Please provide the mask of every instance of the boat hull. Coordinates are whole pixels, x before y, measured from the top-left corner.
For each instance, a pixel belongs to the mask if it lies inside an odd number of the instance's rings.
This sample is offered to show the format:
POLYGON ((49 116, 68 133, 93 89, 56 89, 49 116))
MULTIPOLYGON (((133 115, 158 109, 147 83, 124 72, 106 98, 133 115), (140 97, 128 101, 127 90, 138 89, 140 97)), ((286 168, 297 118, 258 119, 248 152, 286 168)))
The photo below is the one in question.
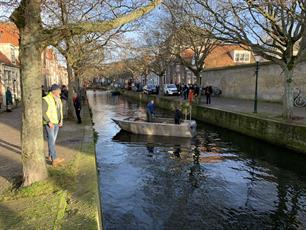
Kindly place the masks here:
POLYGON ((128 132, 136 134, 151 135, 163 136, 186 137, 194 137, 196 134, 196 122, 193 120, 190 121, 186 120, 182 122, 182 123, 178 125, 178 124, 169 123, 170 120, 168 119, 164 121, 156 122, 135 121, 130 118, 126 118, 128 119, 112 119, 120 128, 128 132))

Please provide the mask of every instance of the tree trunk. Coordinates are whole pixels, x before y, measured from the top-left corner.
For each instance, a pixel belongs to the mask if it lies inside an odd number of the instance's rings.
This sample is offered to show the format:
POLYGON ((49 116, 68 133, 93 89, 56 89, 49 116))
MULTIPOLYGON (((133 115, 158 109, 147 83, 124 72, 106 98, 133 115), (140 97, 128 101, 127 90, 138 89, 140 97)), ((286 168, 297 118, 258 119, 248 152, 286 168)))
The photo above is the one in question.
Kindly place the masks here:
POLYGON ((73 102, 73 97, 75 85, 74 77, 73 72, 73 70, 71 66, 67 60, 67 64, 68 80, 68 100, 67 102, 68 106, 68 110, 67 119, 69 119, 73 120, 75 118, 74 114, 75 112, 73 102))
POLYGON ((160 75, 162 76, 159 76, 159 96, 162 96, 163 94, 164 80, 164 75, 160 75))
POLYGON ((293 72, 292 68, 290 71, 287 67, 286 69, 284 69, 285 76, 284 87, 285 91, 284 89, 283 106, 283 115, 284 119, 288 120, 288 121, 292 120, 293 116, 294 99, 293 92, 293 72))
POLYGON ((22 118, 21 144, 22 150, 23 176, 23 186, 28 186, 35 182, 43 180, 48 177, 44 152, 44 150, 42 116, 42 106, 41 87, 42 69, 41 56, 42 48, 34 37, 39 34, 41 30, 41 26, 39 18, 40 12, 40 1, 28 1, 25 12, 31 12, 31 14, 26 13, 24 16, 25 26, 26 27, 20 28, 20 50, 21 72, 22 100, 23 107, 22 118))
POLYGON ((201 102, 201 93, 202 89, 201 82, 201 78, 200 73, 197 73, 195 74, 196 76, 197 81, 196 79, 197 83, 197 84, 199 88, 199 94, 197 98, 197 104, 200 104, 201 102))

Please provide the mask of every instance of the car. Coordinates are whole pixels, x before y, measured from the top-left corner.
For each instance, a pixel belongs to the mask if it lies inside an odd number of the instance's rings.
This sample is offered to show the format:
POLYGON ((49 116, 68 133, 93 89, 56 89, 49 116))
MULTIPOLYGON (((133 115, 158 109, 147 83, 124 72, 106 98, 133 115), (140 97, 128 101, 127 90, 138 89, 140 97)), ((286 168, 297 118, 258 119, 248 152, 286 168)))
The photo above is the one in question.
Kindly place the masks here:
POLYGON ((164 95, 176 95, 180 94, 178 92, 178 90, 175 84, 165 84, 164 87, 164 95))
POLYGON ((157 90, 155 85, 146 85, 143 87, 143 91, 144 93, 149 95, 150 94, 157 94, 157 90))

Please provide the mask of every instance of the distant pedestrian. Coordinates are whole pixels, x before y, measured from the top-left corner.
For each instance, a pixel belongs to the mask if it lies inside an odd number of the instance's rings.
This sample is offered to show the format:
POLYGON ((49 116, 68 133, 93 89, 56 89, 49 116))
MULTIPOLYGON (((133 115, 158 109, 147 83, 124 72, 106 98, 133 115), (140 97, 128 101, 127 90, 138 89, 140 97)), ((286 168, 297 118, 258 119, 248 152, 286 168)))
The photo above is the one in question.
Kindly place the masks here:
POLYGON ((207 86, 204 88, 204 92, 206 97, 206 102, 207 104, 211 104, 211 96, 213 92, 212 87, 213 86, 207 86))
POLYGON ((182 93, 184 100, 187 100, 188 96, 188 89, 187 85, 184 85, 183 90, 182 88, 182 93))
POLYGON ((147 105, 146 112, 147 116, 147 120, 148 122, 152 122, 153 121, 153 117, 155 113, 155 109, 154 102, 152 99, 147 105))
POLYGON ((156 94, 159 95, 160 87, 159 85, 156 85, 156 94))
POLYGON ((75 94, 73 97, 73 102, 76 114, 78 121, 79 124, 83 123, 82 122, 81 117, 80 113, 81 115, 81 100, 80 96, 76 93, 75 94))
POLYGON ((60 97, 61 91, 60 87, 56 84, 51 85, 51 90, 48 95, 43 98, 43 104, 42 109, 43 107, 43 121, 44 127, 48 141, 48 159, 53 162, 52 163, 53 166, 57 166, 65 160, 62 158, 58 158, 57 156, 56 149, 55 145, 59 129, 60 128, 62 127, 63 123, 63 112, 62 103, 60 97))
POLYGON ((69 93, 67 88, 66 85, 62 85, 61 90, 61 98, 62 100, 66 100, 67 102, 68 98, 69 93))
POLYGON ((175 111, 175 116, 174 121, 175 119, 175 124, 180 124, 181 122, 182 113, 181 112, 179 108, 177 107, 175 111))
POLYGON ((190 104, 192 104, 194 92, 193 93, 193 89, 189 89, 188 98, 190 104))
POLYGON ((197 97, 199 96, 200 90, 199 86, 196 84, 194 87, 194 96, 197 97))
POLYGON ((68 105, 67 100, 68 102, 68 97, 69 93, 67 87, 64 85, 62 85, 61 90, 61 97, 63 108, 63 113, 64 117, 66 117, 68 113, 68 105))
POLYGON ((6 96, 5 94, 6 98, 6 111, 8 112, 12 112, 11 108, 13 104, 13 99, 11 91, 9 87, 7 87, 6 96))

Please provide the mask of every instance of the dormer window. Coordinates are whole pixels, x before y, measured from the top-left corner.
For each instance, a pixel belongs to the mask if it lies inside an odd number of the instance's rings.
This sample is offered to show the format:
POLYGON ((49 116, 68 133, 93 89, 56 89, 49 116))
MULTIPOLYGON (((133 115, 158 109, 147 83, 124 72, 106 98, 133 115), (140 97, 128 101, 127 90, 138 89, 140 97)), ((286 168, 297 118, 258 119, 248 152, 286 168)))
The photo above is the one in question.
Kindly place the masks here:
POLYGON ((244 51, 240 50, 242 51, 235 50, 234 53, 234 62, 241 63, 250 63, 251 55, 250 51, 244 51))

